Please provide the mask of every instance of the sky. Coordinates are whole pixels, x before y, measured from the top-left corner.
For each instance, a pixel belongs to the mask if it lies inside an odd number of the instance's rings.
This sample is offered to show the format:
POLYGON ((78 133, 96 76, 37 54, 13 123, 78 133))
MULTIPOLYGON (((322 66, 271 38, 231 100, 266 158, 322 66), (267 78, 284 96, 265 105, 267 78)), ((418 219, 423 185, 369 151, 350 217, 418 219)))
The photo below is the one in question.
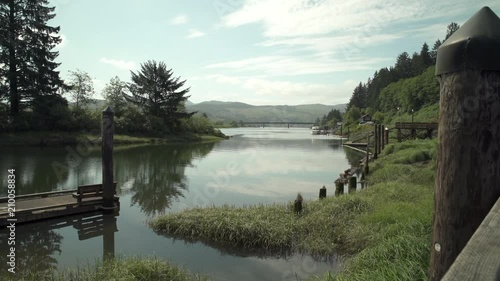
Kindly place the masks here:
POLYGON ((397 55, 403 52, 419 52, 424 41, 432 48, 435 41, 445 37, 447 25, 452 22, 463 23, 484 6, 488 6, 500 16, 500 0, 245 0, 51 0, 56 16, 49 24, 60 27, 61 44, 56 47, 59 55, 56 61, 61 63, 58 69, 63 79, 68 78, 68 71, 77 69, 87 72, 93 78, 96 98, 102 98, 101 91, 111 78, 117 76, 123 81, 130 82, 130 71, 138 72, 141 64, 149 60, 163 61, 190 89, 190 101, 197 103, 210 100, 235 101, 256 105, 340 104, 348 102, 354 88, 360 82, 365 82, 380 68, 394 65, 397 55))

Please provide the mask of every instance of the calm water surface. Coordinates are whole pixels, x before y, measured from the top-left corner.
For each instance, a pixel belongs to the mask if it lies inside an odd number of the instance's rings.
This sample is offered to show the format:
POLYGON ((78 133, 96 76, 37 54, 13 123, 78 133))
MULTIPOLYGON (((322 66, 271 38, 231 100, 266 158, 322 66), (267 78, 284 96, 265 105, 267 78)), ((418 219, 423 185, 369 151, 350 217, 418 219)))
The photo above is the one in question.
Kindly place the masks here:
MULTIPOLYGON (((321 275, 327 271, 335 271, 338 265, 334 262, 313 261, 310 257, 297 255, 285 257, 273 257, 231 249, 223 246, 184 242, 156 234, 147 226, 146 221, 159 215, 197 206, 242 205, 291 201, 299 191, 307 199, 317 200, 319 189, 325 184, 329 196, 334 193, 334 181, 343 170, 364 156, 343 148, 340 140, 332 136, 312 136, 309 129, 291 128, 240 128, 223 130, 231 139, 216 143, 200 144, 122 146, 115 147, 114 157, 115 179, 118 183, 117 193, 120 198, 121 207, 119 216, 96 224, 106 234, 92 235, 92 229, 83 227, 77 221, 102 219, 89 216, 77 216, 34 224, 18 226, 16 232, 18 270, 41 270, 72 267, 79 263, 91 261, 113 251, 114 255, 151 256, 165 258, 196 273, 206 274, 217 280, 296 280, 294 274, 304 278, 310 274, 321 275)), ((7 169, 16 168, 16 189, 17 195, 57 190, 74 189, 79 185, 101 183, 100 148, 89 145, 77 147, 38 148, 30 147, 0 148, 0 178, 2 186, 6 186, 7 169)), ((2 274, 6 271, 6 231, 2 228, 0 235, 2 274)), ((6 188, 1 188, 0 196, 6 196, 6 188)))

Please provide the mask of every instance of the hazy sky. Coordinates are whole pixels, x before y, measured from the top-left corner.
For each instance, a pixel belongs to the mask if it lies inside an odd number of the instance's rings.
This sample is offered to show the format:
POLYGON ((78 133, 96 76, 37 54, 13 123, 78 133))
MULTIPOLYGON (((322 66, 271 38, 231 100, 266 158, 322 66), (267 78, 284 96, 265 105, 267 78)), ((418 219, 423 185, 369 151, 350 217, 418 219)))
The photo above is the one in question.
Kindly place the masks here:
POLYGON ((409 53, 419 52, 423 43, 427 42, 431 49, 437 38, 444 39, 447 25, 453 21, 462 24, 482 7, 487 5, 500 16, 500 0, 492 0, 270 0, 51 0, 56 7, 56 17, 50 24, 60 26, 63 42, 56 48, 61 52, 57 60, 62 63, 59 69, 65 79, 69 70, 81 69, 92 75, 98 98, 105 84, 114 76, 128 82, 130 78, 130 70, 137 71, 141 63, 151 59, 165 62, 175 75, 187 80, 186 85, 191 87, 191 101, 196 103, 209 100, 239 101, 256 105, 299 104, 319 103, 335 104, 348 102, 354 87, 361 81, 365 82, 379 68, 395 64, 396 55, 405 51, 409 53))

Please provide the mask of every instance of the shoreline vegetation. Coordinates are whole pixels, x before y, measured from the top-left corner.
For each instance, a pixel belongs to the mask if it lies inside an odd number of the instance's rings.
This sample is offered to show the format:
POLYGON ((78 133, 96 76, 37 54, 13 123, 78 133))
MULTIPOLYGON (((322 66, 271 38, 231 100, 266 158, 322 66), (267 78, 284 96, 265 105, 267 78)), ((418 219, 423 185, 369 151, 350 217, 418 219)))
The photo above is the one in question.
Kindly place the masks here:
MULTIPOLYGON (((74 145, 91 142, 94 145, 100 146, 101 138, 99 134, 86 133, 82 132, 44 131, 30 131, 24 132, 0 133, 0 146, 51 146, 74 145)), ((183 134, 169 135, 163 137, 143 136, 137 135, 115 134, 113 144, 171 144, 189 142, 214 142, 229 138, 222 133, 215 135, 198 134, 190 133, 183 134)))
POLYGON ((256 248, 264 249, 271 255, 282 253, 300 253, 310 255, 319 260, 339 254, 347 259, 339 274, 327 273, 321 280, 427 280, 432 224, 434 175, 437 140, 417 140, 388 145, 379 159, 371 163, 369 177, 370 187, 365 190, 352 194, 305 202, 303 213, 297 216, 293 211, 293 203, 240 207, 228 206, 191 209, 158 217, 148 223, 159 234, 189 241, 225 244, 230 247, 237 247, 251 251, 256 248))
MULTIPOLYGON (((436 139, 411 141, 387 145, 378 160, 370 163, 369 188, 351 194, 304 202, 303 212, 299 215, 294 214, 292 201, 283 204, 259 205, 240 207, 228 206, 191 209, 157 217, 148 223, 159 234, 191 242, 201 242, 211 245, 217 245, 263 255, 278 257, 297 253, 308 254, 321 261, 339 255, 344 261, 338 273, 328 272, 322 276, 310 275, 309 280, 343 281, 352 280, 427 280, 431 240, 434 178, 437 143, 436 139)), ((193 275, 186 270, 163 259, 147 257, 118 257, 110 262, 97 261, 69 269, 51 273, 27 273, 17 280, 64 280, 209 280, 207 276, 193 275)))
POLYGON ((70 281, 110 280, 131 281, 156 281, 165 280, 188 281, 202 281, 209 280, 206 275, 193 274, 188 270, 182 267, 177 266, 167 261, 154 257, 140 258, 142 257, 125 257, 121 256, 108 261, 103 262, 97 258, 94 262, 88 262, 73 269, 68 269, 52 273, 47 271, 43 274, 37 273, 16 273, 15 277, 7 277, 7 280, 32 281, 46 280, 59 281, 70 281))

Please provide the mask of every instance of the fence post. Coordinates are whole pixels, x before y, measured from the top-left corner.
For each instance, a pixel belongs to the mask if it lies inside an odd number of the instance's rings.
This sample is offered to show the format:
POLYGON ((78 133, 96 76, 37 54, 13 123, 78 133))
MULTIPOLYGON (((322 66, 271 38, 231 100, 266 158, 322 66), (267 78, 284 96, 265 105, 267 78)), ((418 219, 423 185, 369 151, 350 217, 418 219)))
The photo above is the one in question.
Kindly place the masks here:
POLYGON ((381 149, 383 150, 385 147, 385 136, 384 127, 385 127, 382 123, 381 128, 381 149))
POLYGON ((114 196, 115 192, 113 170, 113 144, 114 122, 114 113, 111 107, 109 105, 102 113, 102 125, 101 129, 102 145, 102 174, 103 196, 103 204, 102 208, 107 212, 111 212, 115 208, 114 203, 114 196))
POLYGON ((378 144, 378 139, 377 132, 378 132, 377 128, 377 124, 375 124, 374 129, 374 153, 373 158, 376 159, 378 158, 378 151, 377 146, 378 146, 377 142, 378 144))
POLYGON ((381 124, 380 123, 378 128, 379 132, 379 144, 378 142, 379 146, 379 153, 380 155, 383 149, 383 129, 382 131, 383 125, 381 124))
POLYGON ((489 7, 484 7, 467 21, 438 49, 436 68, 436 74, 440 83, 440 108, 438 132, 438 147, 432 242, 429 275, 429 280, 436 281, 442 278, 494 204, 500 195, 500 55, 500 19, 489 7))

